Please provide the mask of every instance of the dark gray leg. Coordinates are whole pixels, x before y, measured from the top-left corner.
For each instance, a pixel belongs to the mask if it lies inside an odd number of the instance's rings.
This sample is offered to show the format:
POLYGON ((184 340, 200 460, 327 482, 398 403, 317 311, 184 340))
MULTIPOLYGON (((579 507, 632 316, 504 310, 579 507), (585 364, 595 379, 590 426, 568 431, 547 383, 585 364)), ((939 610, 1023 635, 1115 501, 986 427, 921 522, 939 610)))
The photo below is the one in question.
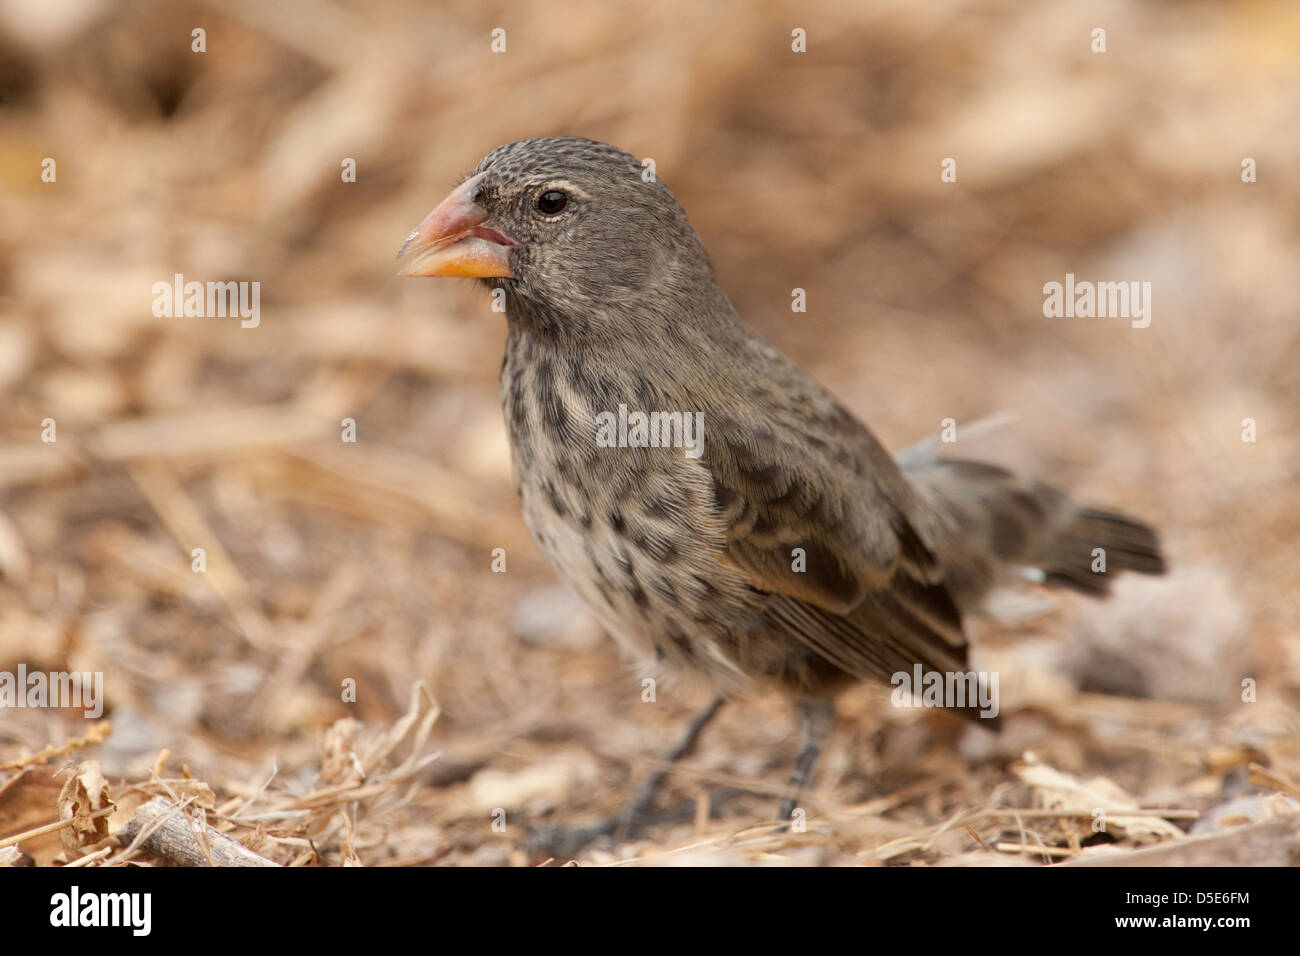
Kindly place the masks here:
MULTIPOLYGON (((657 791, 669 771, 662 769, 654 772, 638 791, 628 810, 605 820, 585 827, 570 829, 555 827, 546 828, 531 835, 527 843, 530 851, 564 857, 575 855, 592 842, 613 837, 616 842, 636 836, 648 821, 657 791)), ((684 735, 665 756, 665 763, 673 763, 688 754, 724 702, 722 698, 717 698, 693 718, 684 735)))
MULTIPOLYGON (((645 824, 659 789, 669 770, 664 768, 655 771, 639 789, 624 819, 624 824, 619 831, 620 839, 636 836, 645 824)), ((707 707, 694 717, 683 736, 664 758, 665 763, 672 764, 684 757, 692 750, 701 734, 724 703, 724 699, 720 697, 714 699, 707 707)))
POLYGON ((779 819, 788 822, 796 806, 801 792, 811 777, 813 769, 826 741, 830 736, 834 726, 835 714, 834 701, 828 698, 806 698, 795 701, 795 712, 800 734, 800 747, 794 772, 790 781, 790 793, 780 806, 779 819))

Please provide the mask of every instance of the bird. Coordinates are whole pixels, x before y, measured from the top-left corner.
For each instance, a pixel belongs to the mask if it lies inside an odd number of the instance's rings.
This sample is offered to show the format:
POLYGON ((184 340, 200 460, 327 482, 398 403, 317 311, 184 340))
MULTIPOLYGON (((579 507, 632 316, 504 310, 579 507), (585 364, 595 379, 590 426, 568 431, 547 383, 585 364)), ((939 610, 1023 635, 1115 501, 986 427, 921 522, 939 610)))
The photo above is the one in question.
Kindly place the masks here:
MULTIPOLYGON (((668 757, 686 754, 723 702, 772 689, 790 699, 799 729, 799 754, 778 819, 788 818, 835 724, 835 698, 860 681, 896 682, 899 673, 965 674, 968 669, 967 618, 981 612, 994 590, 1026 580, 1103 597, 1117 573, 1162 574, 1166 564, 1154 529, 1118 511, 1086 505, 1045 482, 988 463, 926 454, 891 455, 861 420, 744 322, 720 286, 701 238, 663 180, 625 150, 581 137, 523 139, 496 148, 412 231, 398 253, 400 276, 476 278, 502 299, 508 329, 498 388, 524 520, 543 554, 619 644, 648 665, 704 684, 712 700, 668 757)), ((665 771, 659 771, 639 792, 620 832, 641 828, 665 771)), ((987 724, 988 708, 969 700, 949 703, 958 715, 987 724)))

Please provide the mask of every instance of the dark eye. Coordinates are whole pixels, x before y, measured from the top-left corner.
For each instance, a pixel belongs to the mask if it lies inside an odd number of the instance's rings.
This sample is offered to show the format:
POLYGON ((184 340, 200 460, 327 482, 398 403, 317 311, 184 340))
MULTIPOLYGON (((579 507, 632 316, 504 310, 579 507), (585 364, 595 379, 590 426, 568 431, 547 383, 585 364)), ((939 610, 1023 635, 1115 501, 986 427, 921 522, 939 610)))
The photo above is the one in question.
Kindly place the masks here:
POLYGON ((567 206, 568 196, 560 190, 547 190, 540 195, 537 200, 537 209, 547 215, 554 215, 559 213, 567 206))

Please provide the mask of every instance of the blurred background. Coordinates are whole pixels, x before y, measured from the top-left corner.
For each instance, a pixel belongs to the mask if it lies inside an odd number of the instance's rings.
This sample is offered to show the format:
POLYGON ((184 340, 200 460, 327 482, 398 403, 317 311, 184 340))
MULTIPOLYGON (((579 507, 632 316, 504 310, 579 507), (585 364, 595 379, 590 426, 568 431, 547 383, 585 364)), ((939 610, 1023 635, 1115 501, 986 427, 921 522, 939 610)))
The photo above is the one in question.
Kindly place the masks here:
MULTIPOLYGON (((410 229, 494 146, 534 135, 586 135, 650 158, 691 216, 736 307, 760 332, 841 397, 894 450, 938 435, 942 421, 1013 415, 1000 429, 958 440, 958 452, 1020 467, 1159 527, 1172 568, 1164 579, 1123 579, 1105 604, 1042 591, 1019 595, 973 626, 978 666, 1000 671, 1005 732, 998 737, 888 705, 885 690, 853 690, 808 798, 808 834, 734 836, 772 813, 797 747, 784 704, 762 697, 728 708, 663 795, 684 817, 641 841, 581 858, 824 863, 1038 862, 1125 851, 1293 812, 1300 756, 1300 8, 1287 0, 1051 3, 1011 0, 768 3, 438 2, 0 0, 0 669, 103 671, 110 729, 69 710, 0 710, 0 838, 54 820, 80 761, 97 760, 119 806, 113 830, 152 793, 192 793, 212 824, 278 863, 524 864, 531 827, 595 820, 616 810, 705 697, 664 683, 643 703, 641 678, 546 567, 519 518, 495 386, 506 328, 476 284, 395 279, 394 254, 410 229), (1065 278, 1152 282, 1151 323, 1043 316, 1043 284, 1065 278), (154 283, 259 281, 261 320, 154 316, 154 283), (1187 810, 1186 815, 1136 815, 1098 835, 1078 814, 1098 805, 1187 810), (688 806, 722 790, 733 794, 711 822, 688 806), (506 548, 508 573, 490 573, 491 549, 506 548), (807 312, 791 312, 791 289, 806 289, 807 312)), ((22 843, 36 863, 72 859, 96 846, 51 836, 22 843)))

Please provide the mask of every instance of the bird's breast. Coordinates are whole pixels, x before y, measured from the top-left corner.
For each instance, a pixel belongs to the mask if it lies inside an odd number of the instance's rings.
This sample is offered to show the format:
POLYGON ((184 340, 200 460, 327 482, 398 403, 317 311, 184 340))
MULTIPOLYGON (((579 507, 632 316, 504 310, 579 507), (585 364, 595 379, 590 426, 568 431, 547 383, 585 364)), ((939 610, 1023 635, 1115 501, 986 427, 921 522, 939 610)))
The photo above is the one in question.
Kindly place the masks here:
POLYGON ((703 672, 717 689, 737 692, 748 683, 735 642, 757 599, 742 574, 718 561, 724 547, 724 530, 707 468, 683 446, 643 447, 620 426, 620 404, 625 412, 687 412, 691 410, 643 407, 659 394, 640 380, 597 363, 596 367, 512 340, 501 374, 501 403, 511 445, 514 474, 527 525, 550 562, 622 645, 637 655, 690 671, 703 672))

